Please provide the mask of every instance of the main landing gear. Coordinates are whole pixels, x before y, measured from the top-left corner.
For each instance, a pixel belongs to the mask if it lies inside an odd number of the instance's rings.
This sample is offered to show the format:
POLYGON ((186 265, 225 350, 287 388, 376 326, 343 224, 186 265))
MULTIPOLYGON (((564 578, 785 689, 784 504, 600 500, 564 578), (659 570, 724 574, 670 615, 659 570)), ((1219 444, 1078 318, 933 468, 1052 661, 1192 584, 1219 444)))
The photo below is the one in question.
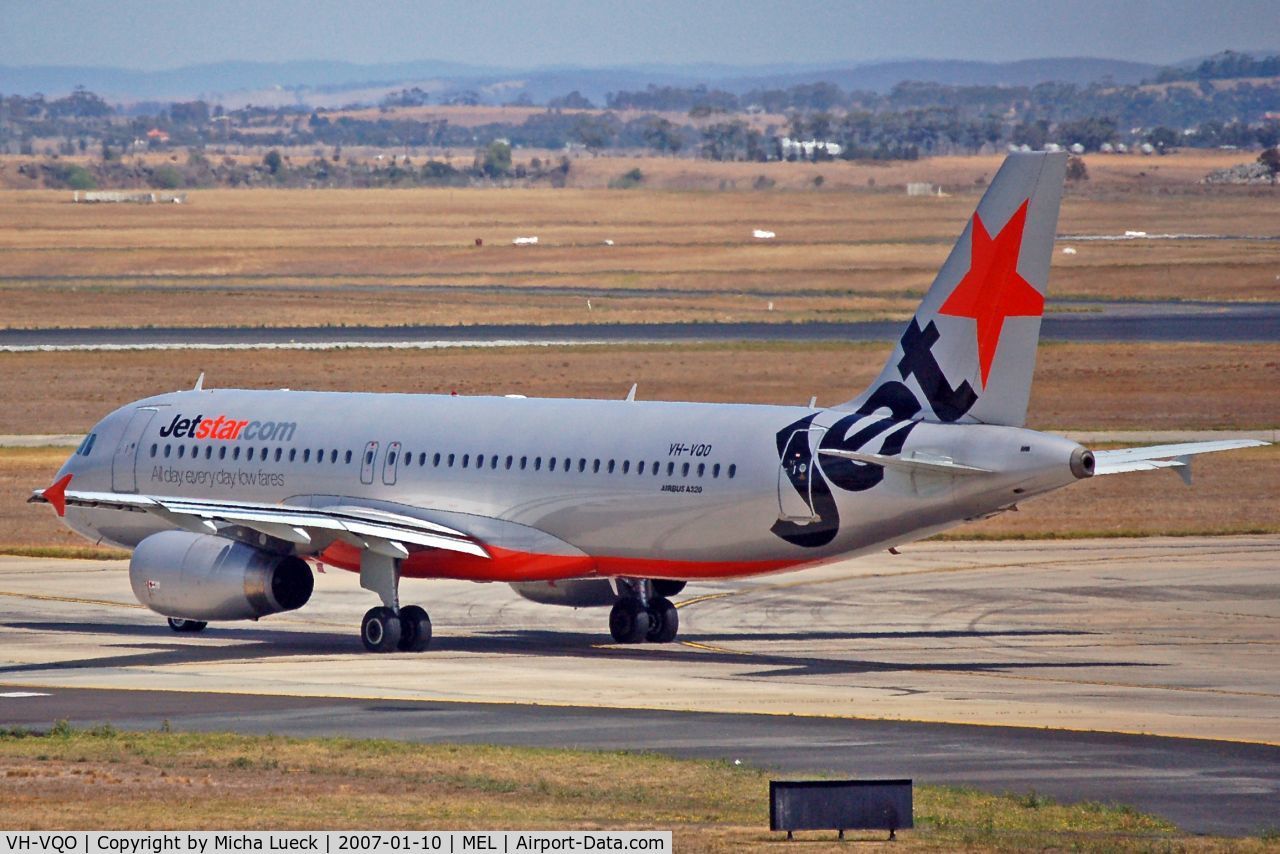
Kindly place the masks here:
POLYGON ((432 635, 432 627, 428 613, 418 605, 400 607, 398 599, 399 565, 397 559, 367 550, 362 553, 360 576, 361 586, 378 594, 385 603, 366 612, 361 623, 361 640, 366 649, 373 652, 420 652, 428 648, 432 635))
POLYGON ((655 595, 669 592, 673 595, 683 588, 683 583, 655 582, 645 579, 618 579, 617 584, 619 596, 610 613, 609 624, 611 635, 617 643, 639 643, 644 642, 669 643, 677 637, 679 625, 679 614, 674 604, 663 595, 655 595))

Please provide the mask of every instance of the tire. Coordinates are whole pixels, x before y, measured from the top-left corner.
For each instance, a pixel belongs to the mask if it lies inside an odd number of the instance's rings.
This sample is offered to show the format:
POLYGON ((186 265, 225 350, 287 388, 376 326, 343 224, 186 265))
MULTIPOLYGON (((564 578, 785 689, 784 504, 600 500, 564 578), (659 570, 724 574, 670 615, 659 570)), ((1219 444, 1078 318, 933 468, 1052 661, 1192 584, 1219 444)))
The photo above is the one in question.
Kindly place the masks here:
POLYGON ((167 618, 168 626, 175 632, 184 633, 195 633, 203 631, 207 626, 207 622, 177 618, 167 618))
POLYGON ((428 613, 421 607, 413 605, 401 608, 399 616, 401 627, 401 635, 397 648, 402 651, 411 652, 421 652, 427 649, 432 637, 432 625, 428 613))
POLYGON ((679 616, 678 611, 672 602, 665 598, 659 598, 651 601, 649 610, 651 624, 646 636, 647 641, 659 643, 669 643, 674 640, 678 632, 679 624, 679 616))
POLYGON ((361 627, 361 639, 366 649, 372 652, 395 652, 402 636, 401 621, 391 609, 381 606, 370 609, 364 616, 361 627))
POLYGON ((617 643, 639 643, 645 640, 650 626, 650 620, 648 612, 638 600, 630 597, 617 601, 611 611, 609 621, 611 634, 617 643))

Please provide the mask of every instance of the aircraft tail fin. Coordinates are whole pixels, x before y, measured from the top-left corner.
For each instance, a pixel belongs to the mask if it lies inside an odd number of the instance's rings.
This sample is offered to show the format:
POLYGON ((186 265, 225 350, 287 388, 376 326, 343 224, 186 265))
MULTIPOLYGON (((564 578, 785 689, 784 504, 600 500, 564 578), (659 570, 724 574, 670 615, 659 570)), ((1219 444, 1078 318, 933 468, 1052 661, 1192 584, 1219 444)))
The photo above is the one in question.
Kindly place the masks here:
POLYGON ((931 421, 982 423, 1021 426, 1025 420, 1068 156, 1064 153, 1022 153, 1008 155, 907 327, 880 376, 864 394, 836 408, 870 412, 888 408, 898 418, 916 417, 931 421))

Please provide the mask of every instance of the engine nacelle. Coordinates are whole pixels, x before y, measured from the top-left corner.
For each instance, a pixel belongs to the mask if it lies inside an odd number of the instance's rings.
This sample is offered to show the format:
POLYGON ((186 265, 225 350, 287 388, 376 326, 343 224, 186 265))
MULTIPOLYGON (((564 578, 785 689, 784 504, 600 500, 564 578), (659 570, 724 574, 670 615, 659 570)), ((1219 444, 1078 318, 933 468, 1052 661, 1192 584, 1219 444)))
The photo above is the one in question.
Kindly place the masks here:
POLYGON ((309 601, 315 581, 307 563, 296 556, 273 554, 227 538, 179 531, 165 531, 146 537, 135 548, 130 565, 130 581, 136 599, 151 609, 166 616, 200 621, 254 619, 271 614, 300 608, 309 601))
POLYGON ((521 596, 532 601, 544 604, 578 607, 612 606, 617 600, 616 592, 611 581, 607 579, 575 579, 571 580, 526 582, 511 583, 510 586, 521 596))

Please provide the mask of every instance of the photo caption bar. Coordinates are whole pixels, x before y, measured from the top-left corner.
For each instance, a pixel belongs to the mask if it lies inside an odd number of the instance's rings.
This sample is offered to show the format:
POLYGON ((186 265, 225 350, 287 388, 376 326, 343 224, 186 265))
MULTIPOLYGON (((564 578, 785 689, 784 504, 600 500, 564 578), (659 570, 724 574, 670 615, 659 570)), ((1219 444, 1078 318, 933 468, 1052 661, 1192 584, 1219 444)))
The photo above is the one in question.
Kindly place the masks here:
POLYGON ((460 854, 464 852, 499 852, 503 854, 553 854, 557 852, 653 852, 667 854, 672 851, 672 831, 449 831, 419 830, 409 831, 133 831, 11 832, 0 833, 0 854, 238 854, 242 852, 315 852, 321 854, 460 854))

